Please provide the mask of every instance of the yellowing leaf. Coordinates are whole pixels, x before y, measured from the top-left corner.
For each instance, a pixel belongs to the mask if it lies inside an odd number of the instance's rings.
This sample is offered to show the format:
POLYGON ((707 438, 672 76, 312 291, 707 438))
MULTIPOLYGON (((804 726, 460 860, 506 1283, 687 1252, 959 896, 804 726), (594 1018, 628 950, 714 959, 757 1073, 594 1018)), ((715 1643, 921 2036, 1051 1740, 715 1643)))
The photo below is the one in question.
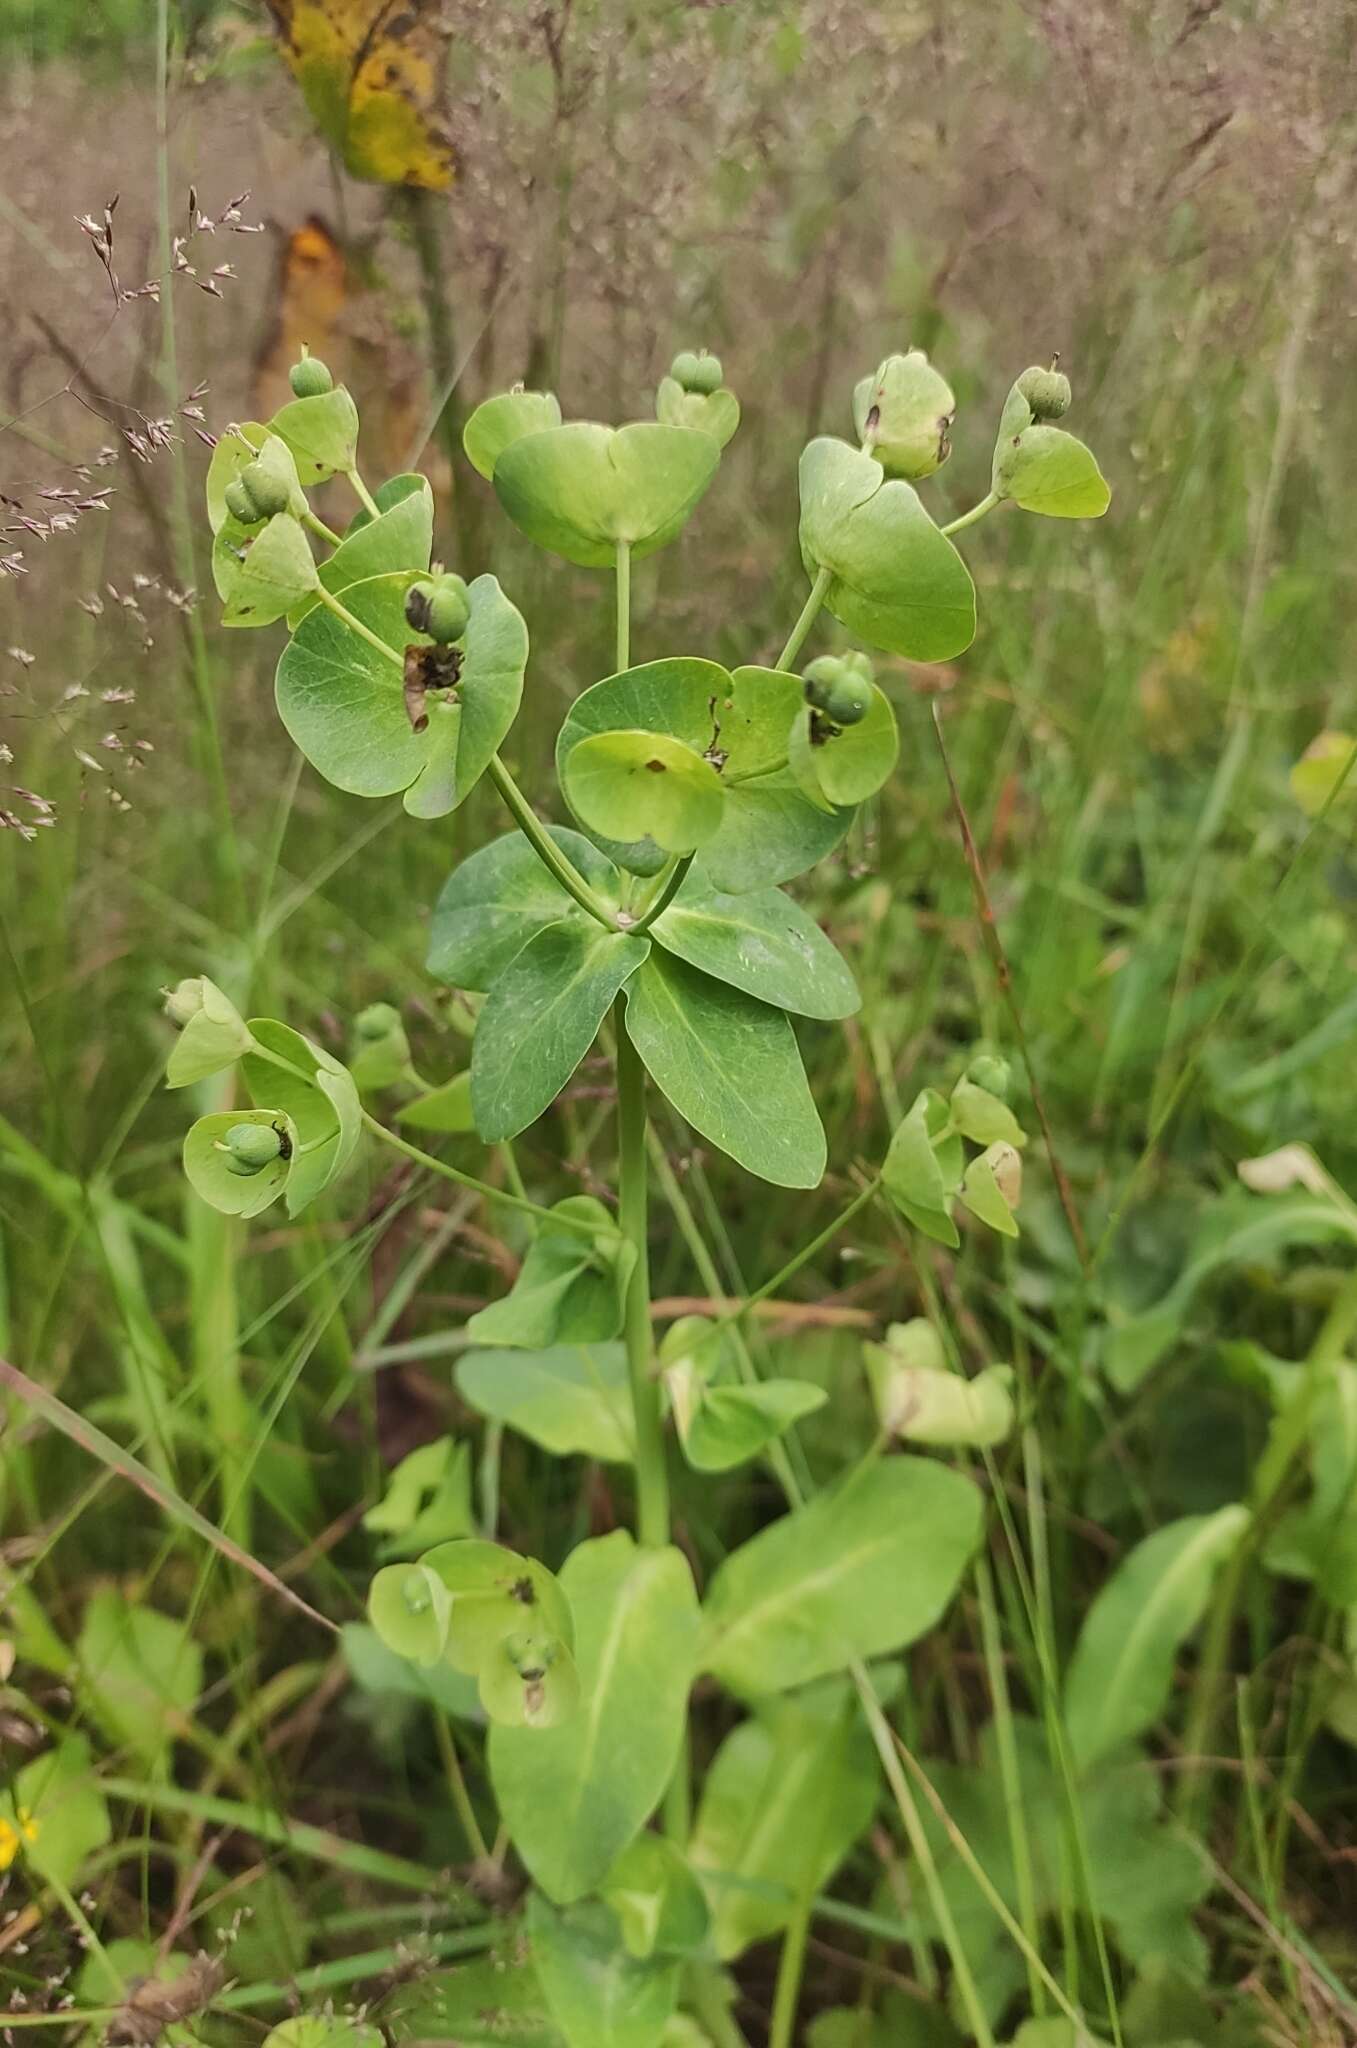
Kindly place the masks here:
POLYGON ((446 32, 429 0, 268 0, 282 40, 283 55, 299 85, 313 119, 354 177, 381 184, 446 189, 453 177, 453 155, 443 118, 446 32))

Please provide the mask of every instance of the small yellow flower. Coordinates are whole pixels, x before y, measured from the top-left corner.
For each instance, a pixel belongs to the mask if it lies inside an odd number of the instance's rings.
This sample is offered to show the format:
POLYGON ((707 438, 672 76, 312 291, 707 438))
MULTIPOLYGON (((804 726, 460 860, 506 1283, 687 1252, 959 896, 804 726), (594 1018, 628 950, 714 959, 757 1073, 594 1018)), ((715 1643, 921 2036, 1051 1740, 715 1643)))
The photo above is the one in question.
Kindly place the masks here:
POLYGON ((35 1842, 39 1834, 39 1827, 26 1808, 18 1808, 15 1823, 0 1815, 0 1871, 6 1870, 13 1864, 22 1848, 35 1842))

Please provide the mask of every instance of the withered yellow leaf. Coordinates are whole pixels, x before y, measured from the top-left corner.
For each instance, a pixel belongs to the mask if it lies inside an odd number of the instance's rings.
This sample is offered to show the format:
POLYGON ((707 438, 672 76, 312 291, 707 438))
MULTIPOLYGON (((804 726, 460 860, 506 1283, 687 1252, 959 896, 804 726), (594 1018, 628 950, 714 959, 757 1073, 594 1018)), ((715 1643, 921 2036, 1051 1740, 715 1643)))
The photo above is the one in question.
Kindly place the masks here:
POLYGON ((445 48, 447 36, 439 0, 269 0, 285 56, 315 121, 353 176, 382 184, 446 189, 453 177, 453 154, 444 119, 445 48))

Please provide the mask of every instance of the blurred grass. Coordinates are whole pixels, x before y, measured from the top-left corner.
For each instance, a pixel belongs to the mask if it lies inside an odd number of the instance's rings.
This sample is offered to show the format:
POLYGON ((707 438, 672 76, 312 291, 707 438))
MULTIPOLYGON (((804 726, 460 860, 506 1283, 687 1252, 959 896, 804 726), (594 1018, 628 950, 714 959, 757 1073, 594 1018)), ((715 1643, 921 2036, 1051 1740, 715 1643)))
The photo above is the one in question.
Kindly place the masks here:
MULTIPOLYGON (((1229 1271, 1208 1288, 1165 1366, 1123 1400, 1095 1372, 1108 1320, 1159 1297, 1242 1157, 1302 1139, 1356 1189, 1352 807, 1310 826, 1288 795, 1287 771, 1320 728, 1353 728, 1357 411, 1342 285, 1351 194, 1348 9, 1061 9, 966 16, 804 8, 601 11, 567 44, 563 85, 526 14, 470 21, 454 52, 467 112, 464 173, 443 238, 471 398, 543 363, 572 411, 643 411, 674 345, 718 347, 747 419, 691 532, 635 575, 635 657, 686 647, 723 659, 772 657, 800 603, 794 460, 807 431, 845 427, 852 382, 890 346, 925 341, 959 392, 956 453, 929 496, 942 517, 983 494, 997 408, 1014 373, 1058 346, 1077 386, 1072 426, 1098 450, 1117 496, 1096 528, 999 515, 965 537, 983 608, 976 647, 951 671, 883 664, 905 734, 900 774, 803 893, 857 968, 862 1018, 802 1034, 834 1161, 821 1193, 777 1202, 658 1118, 686 1216, 656 1222, 656 1293, 755 1285, 831 1215, 919 1085, 950 1081, 977 1041, 1015 1050, 981 936, 933 722, 934 705, 987 875, 1041 1091, 1094 1260, 1082 1273, 1041 1157, 1032 1156, 1018 1248, 923 1252, 876 1216, 793 1284, 797 1298, 888 1322, 939 1304, 967 1361, 1012 1356, 1033 1404, 1022 1457, 1003 1468, 1016 1546, 995 1558, 1013 1682, 1037 1702, 1113 1550, 1165 1517, 1241 1495, 1267 1419, 1218 1363, 1225 1340, 1302 1358, 1342 1277, 1316 1255, 1229 1271)), ((502 1281, 520 1239, 485 1211, 450 1229, 436 1188, 369 1161, 316 1220, 241 1233, 192 1203, 176 1168, 185 1105, 163 1095, 159 987, 198 970, 344 1050, 345 1020, 375 998, 402 1004, 421 1070, 438 1078, 466 1062, 464 1022, 421 972, 427 911, 452 862, 504 826, 488 791, 436 829, 339 795, 296 764, 272 711, 268 653, 165 600, 207 571, 193 513, 206 454, 190 432, 142 476, 120 455, 114 511, 24 550, 31 574, 0 582, 4 682, 0 726, 16 782, 56 806, 55 828, 0 834, 0 1349, 111 1433, 341 1623, 357 1615, 370 1554, 353 1515, 409 1445, 459 1425, 441 1344, 502 1281), (421 1286, 391 1327, 381 1305, 414 1269, 421 1286), (374 1342, 397 1357, 354 1371, 374 1342)), ((329 182, 283 83, 239 51, 235 16, 159 47, 145 9, 102 15, 119 75, 24 68, 86 54, 84 14, 11 5, 0 16, 0 49, 21 59, 3 118, 34 164, 0 207, 20 285, 80 356, 103 331, 102 277, 57 209, 94 212, 121 181, 120 228, 150 273, 191 178, 214 206, 245 185, 281 233, 329 182), (92 153, 43 178, 62 106, 103 91, 127 164, 92 153)), ((193 1746, 213 1755, 233 1717, 267 1704, 226 1752, 235 1796, 445 1863, 463 1852, 427 1727, 373 1770, 360 1706, 296 1714, 296 1695, 337 1696, 338 1668, 323 1661, 271 1696, 300 1653, 285 1616, 1 1400, 0 1555, 68 1642, 91 1584, 110 1573, 193 1623, 214 1664, 193 1746)), ((1213 1851, 1247 1889, 1344 1956, 1354 1822, 1350 1754, 1318 1724, 1337 1623, 1272 1585, 1251 1585, 1245 1616, 1252 1675, 1214 1737, 1264 1745, 1268 1767, 1248 1821, 1223 1794, 1208 1818, 1213 1851)), ((212 425, 243 411, 272 296, 269 247, 242 239, 222 307, 183 291, 124 310, 89 375, 148 412, 167 411, 208 375, 212 425)), ((535 703, 510 743, 518 779, 552 805, 549 745, 565 702, 609 666, 610 590, 529 551, 461 474, 488 558, 530 618, 535 703)), ((403 222, 353 192, 355 326, 339 339, 370 378, 421 340, 421 295, 403 222)), ((513 1437, 482 1446, 513 1539, 554 1559, 615 1512, 607 1480, 547 1465, 513 1437)), ((994 1614, 966 1606, 919 1654, 908 1736, 966 1757, 983 1714, 994 1614)), ((753 1342, 832 1386, 836 1400, 801 1436, 808 1471, 827 1476, 869 1429, 852 1327, 760 1323, 753 1342)), ((547 1200, 611 1167, 607 1069, 598 1064, 517 1150, 529 1193, 547 1200)), ((0 439, 0 488, 23 501, 118 432, 66 398, 0 439)), ((747 1474, 717 1489, 679 1478, 679 1525, 704 1570, 776 1503, 770 1483, 747 1474)), ((1261 1969, 1300 2027, 1304 2004, 1267 1935, 1226 1901, 1211 1922, 1221 1984, 1261 1969)), ((111 1925, 158 1928, 168 1894, 136 1826, 99 1888, 111 1925)), ((69 375, 19 323, 5 407, 18 413, 69 375)), ((341 1905, 297 1851, 280 1862, 318 1926, 341 1905)))

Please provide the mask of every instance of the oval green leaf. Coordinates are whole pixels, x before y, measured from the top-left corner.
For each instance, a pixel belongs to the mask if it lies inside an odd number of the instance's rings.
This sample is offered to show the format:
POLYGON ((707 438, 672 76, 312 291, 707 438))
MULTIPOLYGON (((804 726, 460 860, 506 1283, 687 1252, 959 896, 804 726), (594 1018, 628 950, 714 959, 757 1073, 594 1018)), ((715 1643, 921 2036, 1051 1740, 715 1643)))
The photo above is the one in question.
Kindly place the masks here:
POLYGON ((1050 517, 1071 518, 1100 517, 1109 508, 1111 492, 1090 449, 1063 429, 1036 423, 1011 440, 1001 440, 994 457, 993 488, 998 496, 1011 499, 1023 509, 1050 517))
POLYGON ((455 1373, 459 1393, 474 1410, 509 1427, 556 1456, 579 1455, 613 1463, 629 1462, 635 1452, 625 1348, 619 1343, 557 1346, 535 1352, 473 1351, 460 1358, 455 1373))
POLYGON ((813 918, 789 897, 775 889, 728 894, 714 888, 699 864, 692 871, 677 897, 649 929, 656 944, 709 975, 778 1008, 817 1019, 837 1019, 856 1013, 862 1001, 850 969, 813 918))
POLYGON ((786 1015, 656 949, 627 987, 627 1028, 647 1070, 666 1097, 692 1127, 759 1177, 787 1187, 815 1187, 823 1176, 826 1160, 825 1136, 786 1015))
MULTIPOLYGON (((453 987, 484 993, 528 941, 550 924, 587 917, 552 876, 522 833, 515 830, 483 847, 453 871, 435 904, 426 965, 431 974, 453 987)), ((545 829, 600 897, 614 909, 620 902, 620 877, 614 865, 585 836, 566 827, 551 826, 545 829)))

